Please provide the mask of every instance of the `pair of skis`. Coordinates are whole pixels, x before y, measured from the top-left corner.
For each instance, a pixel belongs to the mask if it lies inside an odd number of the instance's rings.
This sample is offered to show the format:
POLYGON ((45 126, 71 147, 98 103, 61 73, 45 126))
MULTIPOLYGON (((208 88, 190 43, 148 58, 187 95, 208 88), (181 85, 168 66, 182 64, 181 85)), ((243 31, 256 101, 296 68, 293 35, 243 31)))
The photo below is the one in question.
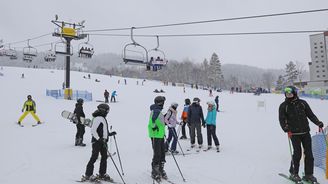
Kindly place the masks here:
POLYGON ((321 184, 318 182, 312 182, 304 180, 300 181, 295 181, 290 178, 290 177, 285 174, 281 173, 278 174, 278 175, 286 179, 287 179, 292 182, 296 184, 306 184, 304 183, 309 184, 321 184))
MULTIPOLYGON (((39 123, 35 124, 32 124, 32 127, 34 127, 44 124, 44 122, 40 122, 42 123, 37 124, 39 123)), ((25 126, 16 122, 17 125, 21 127, 23 127, 25 126)))

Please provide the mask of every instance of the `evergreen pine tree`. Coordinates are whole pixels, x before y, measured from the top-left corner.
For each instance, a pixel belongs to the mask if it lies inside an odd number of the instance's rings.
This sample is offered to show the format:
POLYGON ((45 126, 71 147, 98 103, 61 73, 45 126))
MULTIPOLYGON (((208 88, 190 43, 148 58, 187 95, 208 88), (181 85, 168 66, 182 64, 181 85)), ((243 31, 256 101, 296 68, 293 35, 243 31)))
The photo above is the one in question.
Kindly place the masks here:
POLYGON ((209 73, 208 73, 210 84, 213 87, 221 87, 221 84, 223 79, 223 75, 221 69, 221 64, 217 54, 215 53, 213 53, 211 58, 210 60, 210 64, 209 73))
POLYGON ((286 84, 289 85, 293 85, 294 81, 296 80, 298 76, 298 72, 295 64, 291 61, 286 65, 285 71, 286 73, 285 78, 286 76, 286 84))

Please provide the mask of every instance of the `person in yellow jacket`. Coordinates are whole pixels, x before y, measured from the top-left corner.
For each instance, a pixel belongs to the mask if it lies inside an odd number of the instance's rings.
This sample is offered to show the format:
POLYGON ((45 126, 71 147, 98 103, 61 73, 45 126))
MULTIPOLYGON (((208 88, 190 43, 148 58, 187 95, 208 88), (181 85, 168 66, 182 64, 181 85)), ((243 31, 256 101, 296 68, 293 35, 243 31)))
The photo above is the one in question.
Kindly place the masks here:
POLYGON ((23 112, 24 112, 21 116, 18 121, 18 124, 21 125, 22 120, 30 113, 37 122, 37 124, 41 124, 39 117, 35 114, 36 112, 36 104, 34 100, 32 100, 32 96, 30 95, 27 96, 27 102, 26 100, 23 106, 22 111, 23 112), (25 108, 25 113, 24 111, 25 108))

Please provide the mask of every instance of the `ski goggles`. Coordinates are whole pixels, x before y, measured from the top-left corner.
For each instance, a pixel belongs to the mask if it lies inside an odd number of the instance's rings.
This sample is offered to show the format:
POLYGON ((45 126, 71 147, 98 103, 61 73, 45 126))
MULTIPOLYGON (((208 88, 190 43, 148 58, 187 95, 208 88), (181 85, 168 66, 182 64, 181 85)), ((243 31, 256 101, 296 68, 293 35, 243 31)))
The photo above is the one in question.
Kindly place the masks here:
POLYGON ((285 93, 292 93, 293 89, 289 87, 286 87, 284 90, 285 93))

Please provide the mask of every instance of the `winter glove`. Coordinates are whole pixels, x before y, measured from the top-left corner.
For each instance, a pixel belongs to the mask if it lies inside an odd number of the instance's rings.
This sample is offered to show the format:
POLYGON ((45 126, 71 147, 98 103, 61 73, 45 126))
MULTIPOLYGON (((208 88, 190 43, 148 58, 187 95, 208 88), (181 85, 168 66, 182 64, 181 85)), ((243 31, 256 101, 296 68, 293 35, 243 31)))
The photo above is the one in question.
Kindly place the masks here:
POLYGON ((111 136, 115 136, 117 133, 114 131, 111 132, 107 135, 111 136))
POLYGON ((102 143, 107 143, 109 141, 107 139, 103 138, 99 138, 98 141, 102 143))
POLYGON ((289 128, 287 124, 283 127, 283 131, 287 133, 288 131, 289 133, 289 128))
POLYGON ((153 123, 152 126, 152 130, 154 131, 158 131, 159 129, 156 123, 153 123))
POLYGON ((319 128, 323 128, 324 126, 323 122, 319 121, 318 126, 319 128))

